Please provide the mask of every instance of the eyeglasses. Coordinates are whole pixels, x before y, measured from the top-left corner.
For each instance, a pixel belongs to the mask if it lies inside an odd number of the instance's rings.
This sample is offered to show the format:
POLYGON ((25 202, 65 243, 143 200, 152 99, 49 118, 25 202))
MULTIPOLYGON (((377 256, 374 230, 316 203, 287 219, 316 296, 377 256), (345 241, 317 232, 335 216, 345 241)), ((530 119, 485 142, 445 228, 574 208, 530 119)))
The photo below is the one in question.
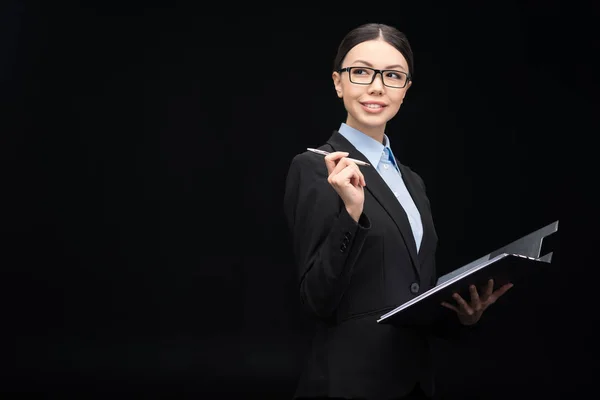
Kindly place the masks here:
POLYGON ((337 72, 340 73, 347 71, 351 83, 363 85, 371 85, 377 74, 381 74, 383 84, 388 87, 395 88, 404 88, 411 79, 410 75, 402 71, 390 70, 382 70, 366 67, 346 67, 338 70, 337 72))

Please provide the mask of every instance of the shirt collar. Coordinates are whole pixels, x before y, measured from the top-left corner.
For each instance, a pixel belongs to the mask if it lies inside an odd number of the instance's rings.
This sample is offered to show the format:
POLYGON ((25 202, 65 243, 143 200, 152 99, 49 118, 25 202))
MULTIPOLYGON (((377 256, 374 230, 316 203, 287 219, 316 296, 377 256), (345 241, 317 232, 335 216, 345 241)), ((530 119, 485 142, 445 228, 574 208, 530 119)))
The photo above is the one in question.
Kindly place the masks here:
POLYGON ((390 145, 390 140, 384 133, 384 141, 385 145, 356 129, 344 123, 342 123, 339 129, 339 133, 343 136, 361 153, 366 157, 370 164, 377 168, 385 148, 387 147, 392 157, 392 164, 396 164, 390 145))

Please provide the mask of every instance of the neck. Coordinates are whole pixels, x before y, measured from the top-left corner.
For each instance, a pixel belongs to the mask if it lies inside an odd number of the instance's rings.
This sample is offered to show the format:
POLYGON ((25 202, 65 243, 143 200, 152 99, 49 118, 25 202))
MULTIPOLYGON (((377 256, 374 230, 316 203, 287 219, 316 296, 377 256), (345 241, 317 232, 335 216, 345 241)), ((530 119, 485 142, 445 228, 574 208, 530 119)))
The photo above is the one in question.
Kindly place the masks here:
POLYGON ((372 131, 368 130, 366 131, 362 130, 363 132, 380 143, 384 144, 384 132, 380 130, 372 131))
POLYGON ((352 121, 348 120, 347 119, 346 124, 353 128, 358 130, 363 133, 374 139, 380 143, 384 144, 384 137, 385 125, 376 127, 362 126, 361 124, 357 124, 352 121))

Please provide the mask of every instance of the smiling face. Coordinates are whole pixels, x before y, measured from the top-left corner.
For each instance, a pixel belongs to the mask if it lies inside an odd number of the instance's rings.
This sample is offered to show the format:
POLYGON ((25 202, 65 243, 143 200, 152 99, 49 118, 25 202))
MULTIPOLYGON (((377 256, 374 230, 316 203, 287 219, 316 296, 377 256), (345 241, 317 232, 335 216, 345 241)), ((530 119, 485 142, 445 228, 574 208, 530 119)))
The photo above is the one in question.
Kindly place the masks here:
MULTIPOLYGON (((342 98, 348 114, 346 124, 382 142, 386 123, 396 115, 411 84, 411 80, 404 88, 394 88, 383 85, 381 74, 377 74, 373 82, 366 85, 351 83, 347 71, 340 72, 334 72, 332 76, 338 97, 342 98)), ((351 67, 368 67, 378 69, 395 70, 409 74, 408 64, 401 52, 385 41, 377 39, 363 42, 353 47, 346 55, 342 63, 342 68, 351 67)), ((363 74, 359 69, 356 73, 363 74)))

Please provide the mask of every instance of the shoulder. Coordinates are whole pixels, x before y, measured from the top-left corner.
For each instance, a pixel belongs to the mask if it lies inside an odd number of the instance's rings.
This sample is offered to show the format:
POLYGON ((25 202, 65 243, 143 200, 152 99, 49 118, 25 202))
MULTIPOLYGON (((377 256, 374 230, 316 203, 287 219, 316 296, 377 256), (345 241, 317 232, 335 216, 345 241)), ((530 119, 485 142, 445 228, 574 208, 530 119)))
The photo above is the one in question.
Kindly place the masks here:
MULTIPOLYGON (((327 175, 327 170, 323 156, 306 150, 305 152, 294 155, 290 163, 289 170, 290 173, 301 173, 299 172, 314 174, 319 174, 327 175)), ((328 151, 333 151, 332 147, 328 144, 324 144, 317 149, 328 151)))
POLYGON ((410 167, 404 164, 400 163, 399 162, 399 166, 401 171, 403 175, 407 175, 414 180, 421 186, 423 190, 426 190, 426 186, 423 179, 422 178, 419 174, 410 167))

